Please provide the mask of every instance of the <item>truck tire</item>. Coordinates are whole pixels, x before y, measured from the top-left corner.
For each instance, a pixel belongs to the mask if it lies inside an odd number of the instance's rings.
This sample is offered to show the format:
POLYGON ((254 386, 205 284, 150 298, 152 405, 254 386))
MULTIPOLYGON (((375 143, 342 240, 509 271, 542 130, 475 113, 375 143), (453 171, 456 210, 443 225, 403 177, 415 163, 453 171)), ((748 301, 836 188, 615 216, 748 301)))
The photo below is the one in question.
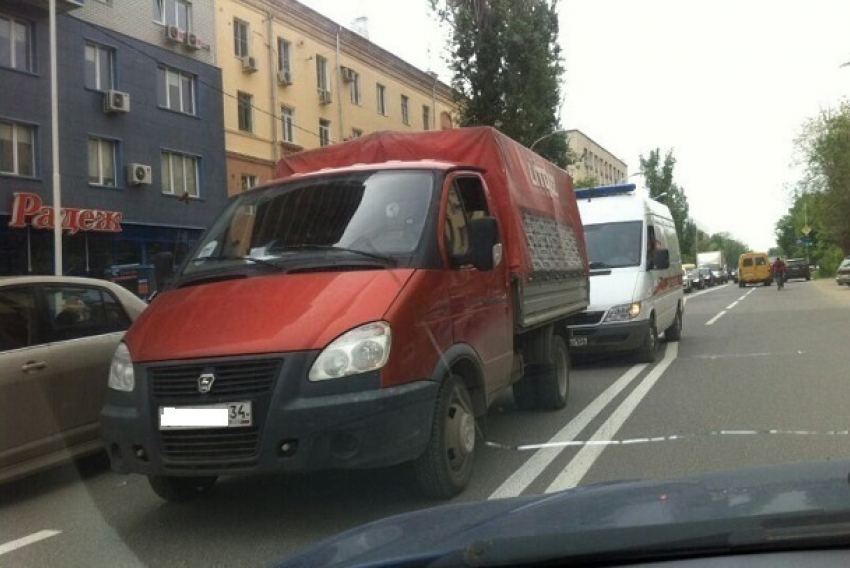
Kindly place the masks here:
POLYGON ((683 327, 683 319, 681 306, 678 306, 676 315, 673 323, 664 332, 666 342, 672 342, 679 341, 683 327))
POLYGON ((526 378, 525 380, 531 379, 537 388, 537 407, 542 410, 558 410, 563 408, 567 405, 569 394, 570 370, 570 361, 568 349, 562 336, 555 333, 552 337, 551 354, 551 359, 548 364, 538 365, 533 368, 534 376, 526 378))
POLYGON ((745 287, 745 283, 743 281, 739 280, 738 282, 739 288, 743 288, 745 287))
POLYGON ((659 345, 658 334, 654 315, 651 315, 649 322, 649 329, 643 344, 635 351, 635 357, 638 362, 647 363, 653 363, 656 361, 659 349, 659 345))
POLYGON ((443 382, 438 393, 431 428, 431 435, 425 451, 413 464, 416 481, 421 492, 428 497, 437 498, 449 498, 458 494, 465 488, 472 476, 475 456, 476 434, 475 418, 471 398, 463 381, 458 375, 450 374, 443 382))
POLYGON ((512 386, 513 396, 516 407, 522 410, 532 410, 538 408, 538 391, 537 386, 530 375, 533 371, 529 368, 525 373, 523 378, 517 382, 512 386))
POLYGON ((193 477, 157 476, 148 476, 149 483, 154 492, 163 499, 172 502, 185 502, 193 500, 202 495, 210 491, 217 481, 217 477, 213 476, 193 477))

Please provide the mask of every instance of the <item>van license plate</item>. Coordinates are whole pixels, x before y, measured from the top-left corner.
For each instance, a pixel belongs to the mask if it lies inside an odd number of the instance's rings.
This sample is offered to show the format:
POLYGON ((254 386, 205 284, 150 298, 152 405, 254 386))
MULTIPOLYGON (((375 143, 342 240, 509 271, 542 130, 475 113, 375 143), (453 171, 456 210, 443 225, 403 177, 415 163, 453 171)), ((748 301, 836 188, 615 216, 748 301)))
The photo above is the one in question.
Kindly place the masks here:
POLYGON ((164 407, 159 407, 159 425, 161 430, 174 429, 207 428, 223 428, 248 427, 252 426, 252 405, 251 401, 234 402, 200 406, 164 407))
POLYGON ((568 344, 572 347, 582 347, 587 346, 587 337, 578 336, 580 337, 571 337, 568 344))

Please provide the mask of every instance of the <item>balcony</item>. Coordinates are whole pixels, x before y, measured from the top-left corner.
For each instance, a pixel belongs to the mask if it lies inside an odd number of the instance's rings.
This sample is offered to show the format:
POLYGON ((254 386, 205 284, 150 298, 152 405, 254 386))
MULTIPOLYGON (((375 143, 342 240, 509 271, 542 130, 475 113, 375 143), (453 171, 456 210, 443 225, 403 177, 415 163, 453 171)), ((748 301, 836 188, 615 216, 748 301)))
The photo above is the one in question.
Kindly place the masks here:
MULTIPOLYGON (((56 7, 57 13, 64 13, 84 6, 85 0, 56 0, 56 7)), ((28 6, 43 10, 47 12, 49 8, 49 0, 11 0, 15 3, 24 6, 28 6)))

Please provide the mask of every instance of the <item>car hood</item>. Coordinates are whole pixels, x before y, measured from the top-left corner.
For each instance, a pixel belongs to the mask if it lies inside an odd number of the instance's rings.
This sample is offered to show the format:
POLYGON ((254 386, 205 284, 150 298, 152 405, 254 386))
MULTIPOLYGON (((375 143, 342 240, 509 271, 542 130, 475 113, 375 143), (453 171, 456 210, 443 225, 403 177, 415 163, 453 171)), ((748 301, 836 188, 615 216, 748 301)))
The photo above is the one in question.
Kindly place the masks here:
MULTIPOLYGON (((830 512, 850 512, 849 460, 781 466, 770 466, 723 472, 713 472, 670 481, 619 482, 584 486, 552 494, 444 506, 387 518, 349 531, 319 543, 278 565, 287 568, 322 566, 388 566, 406 559, 433 559, 459 554, 458 559, 468 559, 471 553, 483 565, 504 553, 508 542, 514 562, 524 559, 515 555, 526 537, 558 547, 561 557, 598 554, 600 546, 612 550, 626 546, 626 540, 611 539, 611 534, 631 535, 645 544, 665 530, 675 532, 685 526, 691 539, 709 538, 702 531, 723 529, 728 533, 734 526, 745 534, 757 528, 765 532, 765 519, 789 515, 800 520, 806 512, 825 515, 830 512)), ((525 547, 534 556, 548 546, 525 547)))
POLYGON ((135 362, 144 362, 230 355, 310 350, 323 348, 339 335, 361 324, 382 319, 390 306, 414 271, 410 269, 382 270, 377 270, 271 275, 186 286, 158 295, 124 336, 135 362))
POLYGON ((630 268, 626 269, 614 269, 591 272, 590 287, 590 304, 586 311, 604 311, 615 305, 628 304, 635 300, 638 292, 636 288, 641 271, 637 269, 630 268))

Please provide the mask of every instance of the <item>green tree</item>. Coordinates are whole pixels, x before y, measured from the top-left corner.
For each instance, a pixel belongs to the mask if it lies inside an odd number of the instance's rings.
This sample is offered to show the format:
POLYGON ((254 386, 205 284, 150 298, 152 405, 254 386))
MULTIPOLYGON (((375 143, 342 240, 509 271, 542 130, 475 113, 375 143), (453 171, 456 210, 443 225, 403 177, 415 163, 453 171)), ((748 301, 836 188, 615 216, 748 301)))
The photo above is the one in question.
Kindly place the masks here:
POLYGON ((574 189, 587 188, 591 188, 599 186, 598 179, 594 176, 589 176, 579 179, 575 180, 574 185, 574 189))
POLYGON ((650 192, 650 196, 667 205, 671 212, 680 239, 685 238, 689 211, 688 201, 684 191, 674 180, 674 169, 676 161, 672 151, 668 151, 662 162, 660 149, 650 150, 648 157, 640 156, 640 170, 644 177, 646 185, 650 192))
MULTIPOLYGON (((557 0, 430 0, 431 6, 450 29, 450 64, 459 112, 458 122, 463 126, 488 125, 493 126, 524 145, 530 146, 543 136, 562 129, 559 120, 561 82, 564 68, 558 38, 559 29, 556 8, 557 0)), ((541 140, 533 149, 562 168, 570 164, 570 156, 565 135, 554 135, 541 140)))

